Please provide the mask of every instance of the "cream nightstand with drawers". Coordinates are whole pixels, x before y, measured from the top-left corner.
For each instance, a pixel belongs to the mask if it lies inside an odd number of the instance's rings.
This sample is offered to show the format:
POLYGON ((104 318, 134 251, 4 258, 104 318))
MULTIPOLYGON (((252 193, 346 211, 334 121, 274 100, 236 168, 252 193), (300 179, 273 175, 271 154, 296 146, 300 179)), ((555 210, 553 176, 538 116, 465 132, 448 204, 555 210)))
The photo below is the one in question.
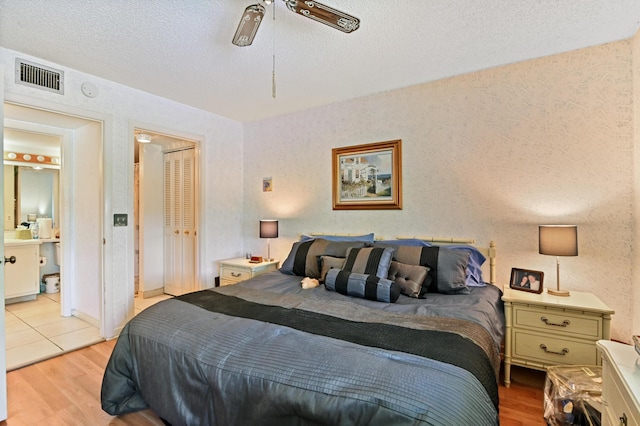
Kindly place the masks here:
POLYGON ((600 365, 601 361, 596 348, 596 342, 602 339, 607 341, 610 337, 610 327, 611 315, 615 313, 594 295, 590 293, 572 291, 569 297, 554 296, 545 292, 540 294, 530 293, 506 288, 502 298, 504 302, 506 326, 505 335, 505 387, 510 385, 511 364, 541 370, 552 365, 600 365))
POLYGON ((250 263, 246 258, 238 258, 221 261, 219 262, 220 272, 220 285, 223 286, 235 284, 239 282, 247 280, 267 272, 275 271, 278 267, 279 261, 275 260, 271 261, 265 261, 258 263, 250 263))
POLYGON ((596 346, 601 350, 603 371, 602 376, 603 383, 602 392, 602 400, 603 404, 602 421, 602 426, 615 426, 620 425, 625 426, 640 425, 640 356, 632 346, 610 341, 599 341, 596 346))

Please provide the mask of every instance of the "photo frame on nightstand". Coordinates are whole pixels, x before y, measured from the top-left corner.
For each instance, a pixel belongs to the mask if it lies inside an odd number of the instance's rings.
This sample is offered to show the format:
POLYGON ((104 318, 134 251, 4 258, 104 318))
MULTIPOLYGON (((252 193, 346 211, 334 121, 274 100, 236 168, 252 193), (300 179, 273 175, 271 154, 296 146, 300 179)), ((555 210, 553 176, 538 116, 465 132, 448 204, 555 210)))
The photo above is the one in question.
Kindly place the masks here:
POLYGON ((516 290, 540 294, 543 290, 543 285, 544 273, 541 271, 537 271, 529 269, 512 268, 511 273, 510 288, 516 290))

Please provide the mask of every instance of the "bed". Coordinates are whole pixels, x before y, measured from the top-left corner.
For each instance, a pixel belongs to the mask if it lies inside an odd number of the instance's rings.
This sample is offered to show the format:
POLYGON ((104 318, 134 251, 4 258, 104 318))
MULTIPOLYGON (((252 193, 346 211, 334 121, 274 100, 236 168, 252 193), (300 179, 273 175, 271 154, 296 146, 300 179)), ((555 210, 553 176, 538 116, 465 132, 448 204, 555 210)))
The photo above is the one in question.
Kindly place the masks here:
POLYGON ((498 425, 498 380, 501 344, 504 333, 504 316, 500 289, 491 283, 495 276, 495 245, 481 251, 464 241, 447 240, 448 246, 427 237, 380 241, 369 238, 320 236, 306 237, 295 243, 280 269, 237 284, 183 295, 161 302, 141 312, 123 328, 104 373, 101 397, 103 409, 113 416, 150 408, 170 425, 361 424, 498 425), (303 290, 301 279, 314 276, 324 284, 303 290), (489 284, 481 276, 485 256, 489 258, 489 284))

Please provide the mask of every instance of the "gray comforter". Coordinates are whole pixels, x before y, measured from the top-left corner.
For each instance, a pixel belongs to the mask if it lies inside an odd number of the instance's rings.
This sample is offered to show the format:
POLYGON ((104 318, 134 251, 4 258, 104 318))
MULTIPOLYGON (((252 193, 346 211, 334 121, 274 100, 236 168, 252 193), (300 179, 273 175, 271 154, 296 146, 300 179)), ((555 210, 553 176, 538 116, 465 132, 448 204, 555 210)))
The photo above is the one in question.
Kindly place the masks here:
POLYGON ((148 308, 126 325, 120 336, 105 372, 102 389, 102 405, 106 412, 116 415, 151 407, 171 425, 348 424, 375 424, 492 425, 498 423, 497 400, 497 377, 499 366, 499 348, 504 325, 500 292, 496 287, 474 288, 471 295, 448 296, 434 295, 423 301, 403 297, 394 305, 351 298, 319 288, 302 291, 297 277, 274 272, 236 285, 171 299, 148 308))

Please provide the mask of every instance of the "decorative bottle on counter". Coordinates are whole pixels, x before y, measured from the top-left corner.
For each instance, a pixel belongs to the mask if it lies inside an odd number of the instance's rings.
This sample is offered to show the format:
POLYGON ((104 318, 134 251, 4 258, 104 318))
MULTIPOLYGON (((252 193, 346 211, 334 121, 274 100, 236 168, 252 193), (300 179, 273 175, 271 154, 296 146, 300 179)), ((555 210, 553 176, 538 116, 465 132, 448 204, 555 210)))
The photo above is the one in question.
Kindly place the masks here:
POLYGON ((39 229, 38 224, 36 221, 33 225, 32 229, 31 227, 32 237, 34 239, 38 239, 39 237, 39 229))

